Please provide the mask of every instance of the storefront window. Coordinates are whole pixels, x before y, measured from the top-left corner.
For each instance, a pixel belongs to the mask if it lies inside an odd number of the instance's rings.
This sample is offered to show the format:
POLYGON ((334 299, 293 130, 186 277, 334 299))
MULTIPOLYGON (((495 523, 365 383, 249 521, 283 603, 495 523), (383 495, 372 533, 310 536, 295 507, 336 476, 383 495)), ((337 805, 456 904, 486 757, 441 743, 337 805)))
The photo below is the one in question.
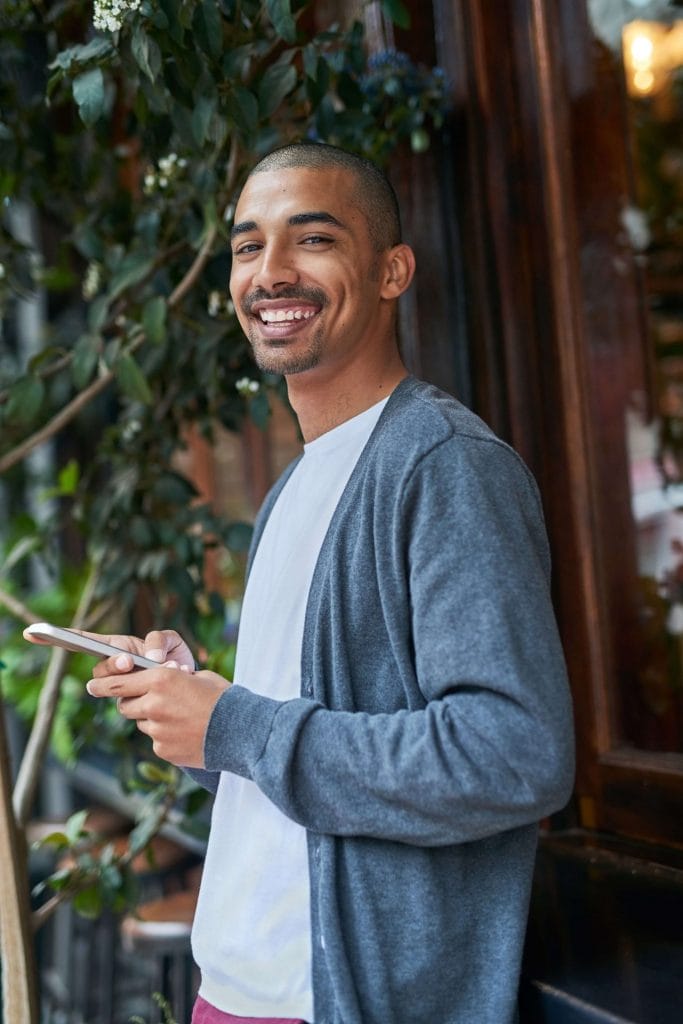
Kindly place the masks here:
POLYGON ((672 3, 631 3, 619 6, 648 16, 656 7, 659 17, 637 17, 621 25, 621 39, 634 177, 634 204, 623 211, 623 228, 642 266, 649 380, 632 393, 626 419, 633 515, 636 529, 638 569, 638 609, 642 633, 638 669, 631 681, 638 693, 622 694, 624 710, 622 727, 627 743, 645 750, 683 752, 683 10, 672 3))

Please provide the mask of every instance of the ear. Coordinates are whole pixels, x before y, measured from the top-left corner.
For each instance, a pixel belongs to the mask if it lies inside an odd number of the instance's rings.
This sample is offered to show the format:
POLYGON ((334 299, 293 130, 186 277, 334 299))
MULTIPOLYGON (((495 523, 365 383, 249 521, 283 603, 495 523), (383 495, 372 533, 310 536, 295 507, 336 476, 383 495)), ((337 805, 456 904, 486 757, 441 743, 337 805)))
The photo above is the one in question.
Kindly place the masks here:
POLYGON ((381 297, 389 300, 398 298, 409 286, 413 278, 415 270, 415 257, 412 249, 406 244, 401 243, 389 250, 386 254, 383 266, 382 279, 381 297))

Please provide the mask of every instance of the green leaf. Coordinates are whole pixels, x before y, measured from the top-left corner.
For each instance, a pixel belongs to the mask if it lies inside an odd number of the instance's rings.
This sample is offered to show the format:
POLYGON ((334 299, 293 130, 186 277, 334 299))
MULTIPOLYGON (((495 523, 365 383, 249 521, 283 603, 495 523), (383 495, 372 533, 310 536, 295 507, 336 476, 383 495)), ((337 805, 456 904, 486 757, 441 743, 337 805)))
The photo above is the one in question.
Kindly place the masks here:
POLYGON ((115 369, 118 381, 123 392, 131 399, 148 405, 152 403, 152 394, 148 384, 138 364, 130 354, 124 352, 117 361, 115 369))
POLYGON ((138 766, 138 772, 145 781, 156 785, 160 784, 169 785, 175 781, 176 773, 172 766, 164 765, 159 762, 143 761, 138 766))
POLYGON ((98 362, 100 340, 98 336, 86 333, 81 336, 74 347, 71 368, 71 374, 75 387, 79 390, 83 389, 90 380, 98 362))
POLYGON ((142 315, 142 323, 146 336, 151 343, 158 344, 164 341, 167 310, 167 306, 166 299, 162 296, 155 296, 146 303, 142 315))
POLYGON ((53 847, 58 850, 60 850, 70 845, 68 838, 64 832, 57 831, 44 836, 33 844, 34 847, 53 847))
POLYGON ((262 118, 270 118, 276 111, 286 96, 293 91, 297 83, 297 74, 295 68, 289 63, 278 63, 268 67, 258 87, 259 112, 262 118))
POLYGON ((66 835, 71 845, 75 844, 83 836, 85 822, 88 814, 88 809, 77 812, 67 820, 65 829, 66 835))
POLYGON ((148 35, 140 25, 136 25, 131 42, 132 53, 138 65, 145 75, 154 83, 161 69, 161 52, 158 45, 154 39, 148 35))
POLYGON ((385 14, 391 21, 399 27, 405 29, 409 29, 411 25, 411 20, 409 11, 401 0, 382 0, 382 7, 385 14))
POLYGON ((225 542, 229 549, 237 553, 248 551, 253 533, 253 528, 250 524, 243 522, 235 522, 230 524, 225 532, 224 537, 225 542))
POLYGON ((231 114, 239 130, 246 136, 250 135, 258 126, 259 112, 258 102, 256 96, 243 86, 236 86, 233 91, 232 101, 229 105, 231 114))
POLYGON ((5 411, 5 419, 7 423, 23 426, 30 424, 36 416, 42 404, 45 393, 45 387, 41 378, 34 376, 25 376, 18 379, 11 387, 5 411))
POLYGON ((223 49, 223 30, 219 7, 215 0, 202 0, 195 10, 193 18, 193 31, 198 43, 205 52, 213 56, 219 56, 223 49))
POLYGON ((93 886, 80 891, 73 899, 73 905, 74 909, 79 915, 88 919, 95 919, 102 913, 103 907, 103 902, 101 893, 98 887, 93 886))
POLYGON ((108 293, 108 302, 115 298, 132 285, 142 280, 154 268, 155 258, 142 253, 131 253, 123 259, 118 269, 112 278, 108 293))
POLYGON ((89 127, 95 124, 103 112, 105 96, 104 89, 104 77, 101 69, 97 67, 85 72, 74 79, 72 85, 73 97, 78 107, 81 120, 89 127))
POLYGON ((203 145, 206 140, 208 133, 210 124, 216 108, 216 96, 202 96, 197 100, 192 113, 192 130, 196 142, 199 146, 203 145))
POLYGON ((269 17, 276 31, 281 38, 287 42, 292 43, 296 41, 296 24, 292 15, 291 8, 291 0, 267 0, 266 5, 269 17))
POLYGON ((158 0, 161 9, 166 19, 169 34, 176 43, 182 45, 184 41, 184 31, 180 13, 181 0, 158 0))
POLYGON ((73 458, 60 470, 58 477, 58 488, 60 496, 72 496, 76 491, 80 478, 80 467, 78 461, 73 458))
POLYGON ((60 68, 67 71, 71 68, 72 64, 81 64, 89 61, 102 59, 113 54, 115 50, 110 40, 103 36, 97 36, 84 45, 76 45, 58 53, 54 61, 49 64, 48 68, 60 68))

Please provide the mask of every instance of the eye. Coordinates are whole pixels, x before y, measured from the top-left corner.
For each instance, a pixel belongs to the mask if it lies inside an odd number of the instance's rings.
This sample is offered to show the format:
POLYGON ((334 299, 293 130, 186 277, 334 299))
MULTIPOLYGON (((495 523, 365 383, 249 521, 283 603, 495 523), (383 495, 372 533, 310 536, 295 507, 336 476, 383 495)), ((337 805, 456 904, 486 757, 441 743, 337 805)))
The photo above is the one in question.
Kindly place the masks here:
POLYGON ((301 244, 305 245, 314 246, 324 245, 333 243, 334 239, 329 236, 318 234, 310 234, 301 239, 301 244))
POLYGON ((237 258, 245 256, 249 256, 259 251, 262 247, 262 243, 253 241, 255 242, 246 242, 236 247, 233 251, 233 257, 237 258))

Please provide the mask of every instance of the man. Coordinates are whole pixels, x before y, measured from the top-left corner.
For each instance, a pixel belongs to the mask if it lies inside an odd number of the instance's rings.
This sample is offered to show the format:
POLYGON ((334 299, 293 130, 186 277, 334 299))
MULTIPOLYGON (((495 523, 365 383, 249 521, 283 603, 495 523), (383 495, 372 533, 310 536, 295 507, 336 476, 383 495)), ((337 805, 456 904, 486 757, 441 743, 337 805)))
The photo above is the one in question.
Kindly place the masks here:
POLYGON ((217 795, 192 943, 202 976, 194 1023, 284 1019, 329 1024, 502 1024, 513 1021, 539 820, 566 803, 573 773, 571 715, 564 665, 550 601, 547 545, 536 487, 519 458, 456 400, 407 375, 396 342, 396 303, 414 276, 414 254, 402 240, 393 190, 375 167, 331 147, 303 143, 274 152, 255 167, 239 198, 232 235, 231 295, 259 366, 284 375, 306 444, 303 456, 275 485, 257 519, 239 636, 235 683, 193 668, 192 655, 174 632, 156 632, 142 640, 112 638, 167 665, 131 674, 127 656, 101 663, 87 689, 96 696, 118 698, 121 711, 152 737, 157 754, 194 772, 217 795))

